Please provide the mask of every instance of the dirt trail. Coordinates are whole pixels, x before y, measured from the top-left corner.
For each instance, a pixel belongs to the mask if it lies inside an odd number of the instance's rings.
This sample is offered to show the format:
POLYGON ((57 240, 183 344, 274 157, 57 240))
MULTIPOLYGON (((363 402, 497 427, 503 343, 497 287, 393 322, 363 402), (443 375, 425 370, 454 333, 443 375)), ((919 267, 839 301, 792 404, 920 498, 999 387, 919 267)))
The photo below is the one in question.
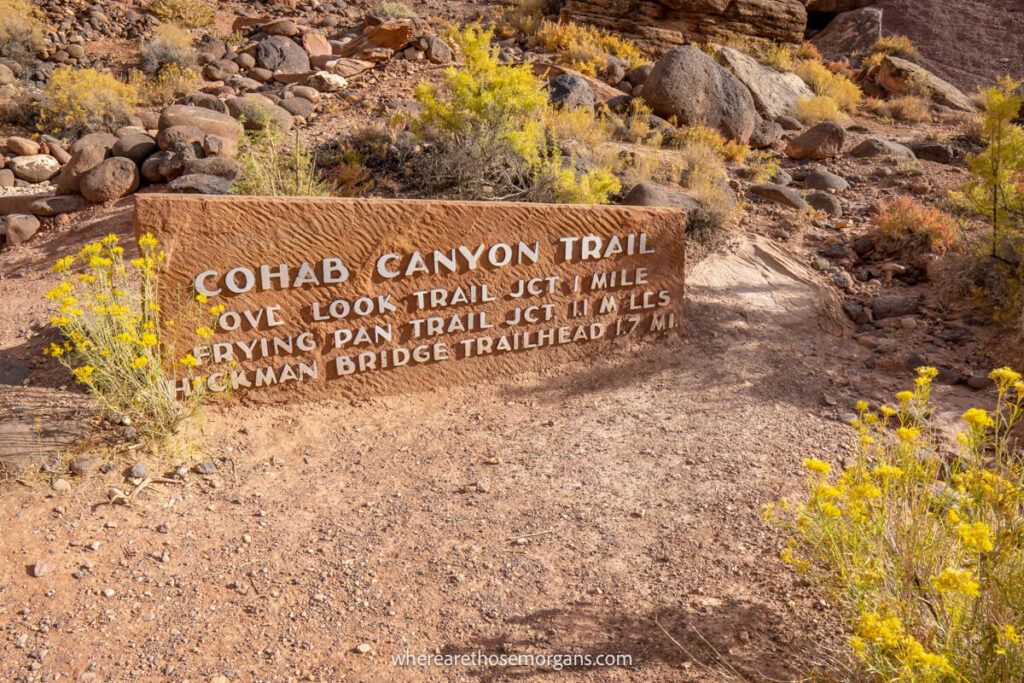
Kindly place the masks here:
MULTIPOLYGON (((45 498, 42 490, 10 485, 0 495, 5 538, 0 543, 0 617, 7 625, 0 647, 0 680, 197 681, 224 674, 232 680, 471 680, 540 679, 556 672, 539 666, 395 668, 395 655, 563 653, 630 655, 632 667, 567 669, 559 674, 584 680, 717 681, 732 673, 751 680, 792 678, 839 650, 839 630, 814 592, 776 560, 781 538, 760 521, 761 505, 800 489, 803 458, 812 455, 836 461, 852 438, 835 417, 858 397, 843 369, 865 351, 838 335, 830 297, 806 269, 767 239, 745 238, 690 271, 685 339, 644 351, 623 347, 602 358, 504 384, 387 398, 352 405, 331 403, 212 409, 204 425, 205 453, 197 457, 216 464, 217 473, 146 491, 132 507, 96 506, 111 485, 123 485, 122 468, 77 481, 70 495, 45 498), (53 573, 33 579, 28 568, 41 559, 53 563, 53 573), (839 407, 825 406, 823 392, 835 393, 839 407)), ((120 224, 116 214, 70 235, 53 235, 5 264, 21 266, 120 224)), ((7 407, 33 395, 40 406, 75 400, 36 368, 42 387, 5 393, 7 407)), ((48 286, 49 274, 0 285, 25 301, 48 286)), ((24 358, 6 324, 3 355, 24 358)), ((14 325, 39 315, 26 305, 14 325)))

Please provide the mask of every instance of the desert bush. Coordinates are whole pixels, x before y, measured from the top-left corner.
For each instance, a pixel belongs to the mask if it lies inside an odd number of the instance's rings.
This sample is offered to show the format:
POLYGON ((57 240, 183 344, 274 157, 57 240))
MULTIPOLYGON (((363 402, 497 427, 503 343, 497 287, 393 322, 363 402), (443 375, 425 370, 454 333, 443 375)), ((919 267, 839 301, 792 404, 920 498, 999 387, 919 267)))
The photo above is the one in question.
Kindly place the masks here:
POLYGON ((887 100, 870 97, 863 102, 863 109, 883 119, 910 122, 927 122, 932 120, 929 100, 916 95, 908 95, 887 100))
MULTIPOLYGON (((180 357, 160 334, 159 280, 164 255, 153 236, 147 233, 138 240, 139 258, 127 262, 119 238, 113 234, 83 247, 77 254, 59 259, 52 269, 63 279, 45 295, 54 308, 50 322, 61 333, 61 339, 47 347, 45 354, 58 360, 93 397, 105 413, 131 416, 139 435, 162 439, 174 433, 182 421, 197 411, 206 398, 205 380, 196 370, 196 359, 188 352, 180 357), (177 366, 193 388, 185 399, 179 401, 170 387, 168 369, 177 366)), ((174 322, 196 326, 197 339, 207 339, 212 336, 222 305, 207 309, 197 306, 185 306, 185 319, 174 322)))
POLYGON ((214 21, 214 8, 202 0, 151 0, 146 7, 147 11, 157 18, 161 22, 174 24, 186 28, 198 28, 211 26, 214 21))
POLYGON ((43 92, 38 118, 39 130, 75 138, 85 132, 112 130, 126 124, 138 100, 138 93, 133 87, 118 80, 112 75, 92 69, 77 70, 69 67, 61 67, 54 70, 43 92))
POLYGON ((704 124, 698 124, 677 128, 670 142, 674 146, 683 148, 693 146, 704 146, 711 150, 723 161, 741 164, 746 160, 751 151, 749 145, 732 140, 728 140, 716 130, 704 124))
POLYGON ((31 65, 35 61, 37 53, 42 46, 45 27, 45 18, 39 8, 26 0, 0 0, 0 57, 8 58, 24 65, 31 65))
POLYGON ((537 41, 544 49, 558 53, 562 61, 582 73, 592 76, 607 68, 611 56, 625 61, 630 69, 650 62, 635 44, 614 34, 599 28, 570 21, 542 21, 536 33, 537 41))
POLYGON ((794 64, 794 56, 795 48, 790 45, 773 43, 766 46, 754 55, 760 63, 774 68, 780 71, 792 71, 794 64))
POLYGON ((963 427, 953 442, 929 422, 936 408, 930 391, 937 369, 919 367, 913 390, 897 393, 895 403, 872 410, 864 400, 857 404, 859 448, 849 464, 834 478, 827 462, 806 458, 807 490, 797 503, 767 507, 766 515, 793 534, 781 558, 800 572, 821 568, 812 573, 834 595, 849 626, 849 644, 856 663, 868 680, 991 683, 1024 679, 1024 648, 1021 633, 1024 610, 1024 538, 1020 514, 1024 501, 1024 454, 1014 442, 1013 429, 1024 414, 1024 385, 1019 374, 1005 367, 990 373, 997 392, 993 411, 973 408, 962 414, 963 427))
POLYGON ((409 5, 403 2, 387 0, 376 5, 374 9, 374 14, 386 19, 407 18, 415 18, 419 15, 409 5))
POLYGON ((144 78, 140 72, 135 71, 129 84, 138 92, 140 101, 148 104, 159 105, 165 105, 194 92, 200 84, 200 76, 195 69, 168 62, 154 74, 144 78))
POLYGON ((906 195, 902 195, 892 200, 882 202, 879 211, 873 218, 873 224, 877 235, 891 246, 900 248, 910 253, 929 252, 942 252, 950 248, 958 241, 960 234, 960 226, 952 217, 937 208, 925 205, 906 195))
POLYGON ((193 36, 188 30, 174 24, 163 24, 156 29, 153 39, 140 50, 139 63, 142 70, 147 74, 156 74, 163 66, 172 64, 184 69, 195 66, 197 58, 196 52, 193 48, 193 36))
POLYGON ((804 97, 799 99, 796 104, 797 117, 806 124, 811 125, 826 121, 844 124, 848 122, 849 118, 836 101, 832 97, 819 95, 812 97, 804 97))
POLYGON ((239 156, 241 174, 231 190, 233 194, 264 196, 332 196, 328 186, 320 177, 315 152, 296 135, 291 139, 273 125, 269 125, 262 130, 250 132, 243 143, 239 156))
POLYGON ((862 95, 860 88, 848 78, 832 71, 818 61, 807 59, 797 62, 793 71, 802 78, 818 96, 831 97, 842 111, 847 112, 853 111, 861 101, 862 95))
POLYGON ((911 60, 915 60, 919 58, 919 53, 916 47, 908 37, 901 35, 882 36, 875 41, 869 49, 870 55, 890 55, 911 60))
POLYGON ((991 254, 996 257, 999 253, 1000 240, 1004 234, 1024 235, 1024 129, 1013 122, 1020 112, 1024 99, 1016 93, 1022 83, 1005 77, 1000 83, 981 92, 984 111, 980 134, 986 150, 968 159, 968 165, 975 177, 952 197, 960 205, 985 218, 991 230, 991 254))
POLYGON ((24 84, 18 82, 5 86, 0 86, 0 124, 8 124, 20 126, 26 128, 35 128, 38 115, 38 100, 24 84))
POLYGON ((421 174, 432 179, 439 191, 454 192, 459 196, 516 198, 543 201, 605 203, 621 186, 609 168, 591 166, 568 151, 571 141, 556 138, 555 131, 570 125, 580 127, 573 114, 559 114, 549 106, 543 81, 534 75, 529 65, 501 65, 491 44, 492 32, 475 25, 452 33, 452 39, 461 48, 465 63, 462 68, 450 67, 445 71, 446 91, 442 93, 429 83, 421 83, 415 92, 423 111, 409 121, 414 134, 432 143, 432 153, 418 159, 421 174))
POLYGON ((504 10, 498 23, 498 33, 504 38, 510 38, 517 35, 528 36, 536 35, 545 19, 545 15, 556 14, 556 3, 551 0, 520 0, 504 10))

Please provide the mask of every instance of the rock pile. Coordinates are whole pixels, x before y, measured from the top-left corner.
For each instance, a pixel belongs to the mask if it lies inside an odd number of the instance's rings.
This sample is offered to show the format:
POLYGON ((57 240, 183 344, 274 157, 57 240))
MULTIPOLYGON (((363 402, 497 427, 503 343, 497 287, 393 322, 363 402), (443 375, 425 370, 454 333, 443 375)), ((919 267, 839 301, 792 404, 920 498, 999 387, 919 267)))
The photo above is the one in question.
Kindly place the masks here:
MULTIPOLYGON (((119 131, 87 134, 69 146, 46 134, 38 140, 12 135, 0 147, 0 195, 35 191, 40 196, 31 203, 19 202, 19 213, 27 205, 29 216, 48 217, 80 209, 86 205, 120 199, 147 184, 164 184, 172 192, 227 193, 240 170, 236 158, 243 130, 261 130, 272 124, 284 132, 309 121, 328 97, 343 95, 350 79, 384 61, 396 58, 445 64, 454 57, 451 48, 420 21, 413 19, 383 19, 368 15, 357 29, 310 28, 291 18, 240 17, 234 27, 244 38, 236 47, 210 34, 197 41, 197 59, 204 82, 199 91, 157 113, 143 112, 119 131)), ((9 231, 8 243, 24 241, 34 230, 9 231)))

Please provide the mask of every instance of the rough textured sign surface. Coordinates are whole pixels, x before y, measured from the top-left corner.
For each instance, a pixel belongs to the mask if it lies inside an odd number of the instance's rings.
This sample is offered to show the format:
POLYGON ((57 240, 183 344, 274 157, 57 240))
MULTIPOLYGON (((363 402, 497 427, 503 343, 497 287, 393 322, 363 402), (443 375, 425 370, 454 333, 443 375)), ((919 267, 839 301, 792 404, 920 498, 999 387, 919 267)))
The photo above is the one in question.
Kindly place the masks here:
POLYGON ((191 348, 213 391, 232 387, 252 398, 280 399, 292 393, 357 397, 481 381, 600 352, 610 345, 653 339, 682 331, 685 213, 675 209, 401 200, 186 196, 137 195, 136 230, 155 234, 166 254, 160 296, 164 333, 179 348, 191 348), (224 308, 211 340, 197 340, 188 325, 174 324, 197 294, 224 308))

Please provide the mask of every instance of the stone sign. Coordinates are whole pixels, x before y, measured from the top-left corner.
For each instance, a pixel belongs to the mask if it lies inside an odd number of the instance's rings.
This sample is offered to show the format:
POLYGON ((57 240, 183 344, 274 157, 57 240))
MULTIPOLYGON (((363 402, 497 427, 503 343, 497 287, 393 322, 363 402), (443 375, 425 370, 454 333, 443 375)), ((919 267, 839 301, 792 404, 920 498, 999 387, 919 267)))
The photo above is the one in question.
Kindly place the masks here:
MULTIPOLYGON (((627 344, 681 332, 684 273, 684 212, 678 209, 409 200, 237 197, 141 194, 136 197, 136 231, 154 233, 166 255, 159 295, 164 336, 178 349, 191 348, 213 391, 239 390, 251 397, 281 397, 283 392, 361 396, 447 386, 502 376, 600 352, 611 344, 627 344), (199 293, 212 305, 225 305, 211 340, 197 340, 193 329, 176 322, 199 293)), ((177 380, 174 389, 188 392, 187 381, 177 380)))

